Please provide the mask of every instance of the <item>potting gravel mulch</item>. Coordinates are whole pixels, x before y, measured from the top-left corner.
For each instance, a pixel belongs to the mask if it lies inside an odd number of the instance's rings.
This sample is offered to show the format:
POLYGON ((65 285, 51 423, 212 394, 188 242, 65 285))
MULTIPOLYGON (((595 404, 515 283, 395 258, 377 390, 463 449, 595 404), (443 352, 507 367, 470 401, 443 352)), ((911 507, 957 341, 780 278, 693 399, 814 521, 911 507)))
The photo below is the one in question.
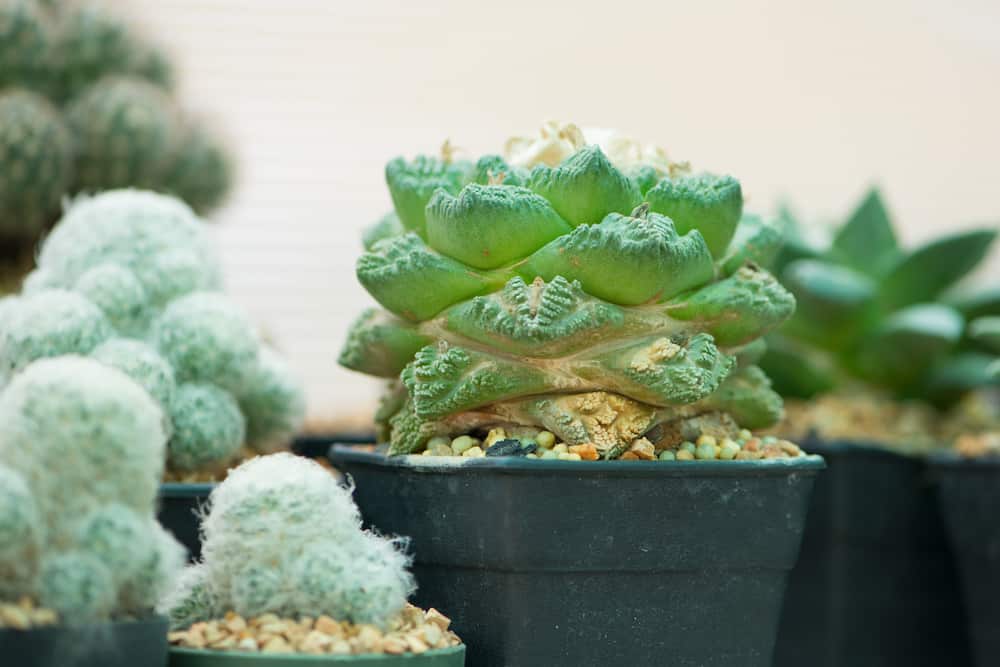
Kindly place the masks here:
POLYGON ((0 602, 0 629, 26 630, 59 624, 59 615, 53 610, 38 606, 31 598, 24 596, 16 602, 0 602))

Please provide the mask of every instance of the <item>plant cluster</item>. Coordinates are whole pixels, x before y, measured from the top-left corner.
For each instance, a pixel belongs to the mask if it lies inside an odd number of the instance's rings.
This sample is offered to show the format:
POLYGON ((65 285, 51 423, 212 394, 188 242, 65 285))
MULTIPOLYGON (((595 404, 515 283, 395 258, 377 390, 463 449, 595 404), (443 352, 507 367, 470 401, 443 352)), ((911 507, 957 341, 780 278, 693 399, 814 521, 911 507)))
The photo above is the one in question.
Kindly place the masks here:
POLYGON ((259 452, 270 452, 286 444, 303 422, 304 391, 277 353, 262 343, 246 314, 221 291, 221 267, 204 223, 180 199, 151 192, 120 190, 75 200, 44 242, 38 257, 38 267, 26 279, 22 294, 0 300, 0 387, 37 359, 69 354, 88 356, 121 370, 141 384, 162 408, 164 428, 169 438, 167 453, 169 469, 183 471, 225 466, 246 445, 259 452))
POLYGON ((0 600, 28 596, 58 613, 63 623, 82 624, 124 616, 142 616, 150 613, 185 561, 184 549, 156 521, 154 511, 158 485, 163 468, 166 436, 160 407, 147 391, 125 374, 92 359, 68 356, 33 361, 0 392, 0 511, 0 600))
POLYGON ((159 608, 170 618, 172 628, 186 628, 194 623, 222 617, 229 610, 247 619, 269 613, 290 618, 328 616, 338 620, 386 627, 402 611, 415 585, 407 569, 409 562, 400 542, 364 531, 349 488, 340 485, 330 472, 314 461, 284 453, 252 459, 235 469, 211 494, 208 514, 202 520, 202 562, 189 566, 159 608))
POLYGON ((845 222, 833 231, 832 240, 824 248, 803 241, 804 231, 789 213, 784 215, 788 241, 775 262, 774 273, 795 296, 798 307, 793 317, 768 339, 769 348, 761 363, 782 396, 807 398, 843 388, 850 381, 860 381, 900 399, 920 399, 945 407, 970 391, 1000 383, 1000 290, 960 291, 954 287, 985 258, 997 234, 996 227, 971 230, 936 238, 910 251, 899 246, 888 212, 877 189, 869 192, 845 222))
MULTIPOLYGON (((224 146, 198 121, 183 114, 171 97, 171 67, 163 54, 117 18, 100 8, 72 3, 47 3, 36 0, 0 0, 0 244, 19 253, 29 251, 46 226, 56 219, 62 199, 73 194, 125 187, 138 187, 176 194, 202 213, 219 204, 232 183, 231 164, 224 146)), ((8 265, 18 258, 13 256, 3 259, 8 265)))
POLYGON ((537 139, 511 141, 506 157, 487 155, 474 162, 455 160, 451 153, 390 161, 385 174, 395 209, 365 234, 366 251, 357 263, 357 279, 385 310, 368 310, 355 322, 339 360, 346 367, 380 377, 400 379, 376 416, 395 454, 420 452, 432 438, 462 435, 475 429, 531 427, 545 429, 569 445, 592 443, 604 458, 615 458, 656 427, 658 448, 698 437, 686 425, 712 414, 729 423, 731 432, 770 425, 781 416, 781 401, 755 362, 762 350, 760 337, 792 315, 795 299, 760 265, 776 254, 782 241, 776 228, 753 216, 744 216, 741 186, 733 177, 699 173, 628 141, 606 141, 607 152, 572 125, 546 127, 537 139))

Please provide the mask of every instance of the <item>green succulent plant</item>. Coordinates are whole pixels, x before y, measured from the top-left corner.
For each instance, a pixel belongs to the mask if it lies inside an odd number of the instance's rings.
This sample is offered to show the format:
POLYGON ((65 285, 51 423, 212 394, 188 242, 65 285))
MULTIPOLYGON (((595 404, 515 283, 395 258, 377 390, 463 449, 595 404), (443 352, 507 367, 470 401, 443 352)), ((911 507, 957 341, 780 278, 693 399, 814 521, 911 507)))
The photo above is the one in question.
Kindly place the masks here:
POLYGON ((119 18, 99 7, 31 0, 0 0, 0 293, 7 293, 11 281, 23 274, 23 267, 39 237, 58 217, 62 200, 75 195, 122 187, 142 187, 179 196, 203 214, 220 205, 233 183, 233 166, 226 147, 206 126, 182 113, 170 93, 171 66, 164 54, 119 18))
POLYGON ((985 258, 998 232, 998 227, 974 229, 932 239, 914 250, 900 247, 888 212, 878 190, 870 190, 844 223, 833 231, 832 240, 823 249, 802 241, 803 229, 787 211, 783 217, 789 241, 774 261, 774 273, 795 296, 798 306, 795 316, 768 338, 768 350, 760 363, 783 396, 806 398, 842 387, 847 380, 859 380, 885 390, 899 398, 918 398, 945 406, 969 390, 1000 382, 997 365, 996 326, 1000 312, 1000 298, 995 291, 959 292, 954 287, 985 258))
POLYGON ((743 216, 740 183, 727 175, 673 173, 647 165, 618 168, 599 146, 577 143, 557 164, 512 164, 495 154, 471 163, 427 156, 390 161, 385 175, 396 209, 365 234, 366 251, 357 262, 357 279, 385 310, 368 310, 354 323, 340 357, 340 364, 360 372, 401 381, 404 395, 396 388, 380 410, 380 432, 389 432, 392 454, 419 452, 433 436, 458 434, 492 423, 545 427, 570 444, 593 442, 608 456, 655 426, 713 412, 728 413, 750 429, 768 425, 781 415, 781 400, 770 390, 767 378, 748 360, 764 334, 781 324, 795 310, 794 298, 754 261, 775 255, 782 239, 775 228, 752 216, 743 216))

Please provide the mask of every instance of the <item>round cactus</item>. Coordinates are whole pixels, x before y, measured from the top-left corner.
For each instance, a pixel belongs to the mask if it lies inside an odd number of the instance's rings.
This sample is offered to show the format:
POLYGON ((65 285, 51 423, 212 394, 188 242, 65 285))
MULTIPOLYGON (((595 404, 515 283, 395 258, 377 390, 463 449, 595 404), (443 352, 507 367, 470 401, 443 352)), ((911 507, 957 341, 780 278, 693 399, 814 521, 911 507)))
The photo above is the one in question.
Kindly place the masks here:
POLYGON ((89 191, 125 187, 157 187, 169 167, 181 134, 180 119, 166 94, 160 89, 144 81, 124 78, 109 78, 88 88, 70 103, 66 112, 66 119, 75 143, 75 190, 89 191))
POLYGON ((285 444, 293 437, 304 419, 305 411, 305 397, 302 385, 292 373, 283 359, 272 348, 262 347, 257 362, 244 386, 237 394, 241 410, 246 417, 247 429, 247 444, 260 453, 271 453, 285 444))
POLYGON ((11 86, 25 86, 33 89, 46 88, 50 74, 53 36, 53 27, 41 6, 34 0, 0 0, 0 88, 11 86))
POLYGON ((114 328, 120 332, 133 335, 141 335, 148 325, 148 299, 145 289, 136 276, 130 270, 115 264, 108 263, 96 267, 86 272, 74 286, 74 290, 86 297, 101 309, 114 328))
POLYGON ((190 567, 173 592, 166 597, 161 608, 171 619, 174 627, 183 627, 231 608, 244 617, 270 613, 292 616, 325 614, 338 619, 387 626, 404 605, 415 586, 407 568, 409 561, 399 542, 362 531, 359 513, 350 496, 350 489, 340 486, 332 475, 315 462, 283 453, 254 459, 235 469, 212 493, 209 512, 204 521, 203 563, 190 567))
POLYGON ((15 89, 0 95, 0 241, 32 241, 56 213, 70 180, 72 164, 70 135, 56 111, 47 101, 35 94, 15 89))
POLYGON ((185 130, 182 138, 179 143, 176 156, 163 179, 163 189, 181 198, 192 206, 197 212, 205 212, 218 206, 232 186, 233 178, 233 165, 228 153, 218 139, 199 124, 190 124, 185 130))
POLYGON ((169 462, 172 468, 186 471, 201 468, 213 463, 226 463, 238 452, 245 439, 246 423, 235 398, 226 391, 210 384, 189 384, 179 384, 169 407, 169 414, 173 430, 168 447, 169 462))
POLYGON ((152 609, 154 599, 183 564, 183 549, 156 524, 153 514, 159 478, 162 473, 166 439, 162 427, 163 413, 146 391, 126 375, 95 360, 71 355, 31 362, 0 394, 0 419, 5 426, 0 435, 0 590, 5 594, 25 594, 60 613, 66 623, 92 623, 119 614, 145 615, 152 609))
POLYGON ((94 350, 91 357, 123 372, 143 387, 159 404, 165 410, 171 405, 177 385, 172 366, 150 346, 142 341, 124 338, 113 338, 103 343, 94 350))
POLYGON ((546 428, 570 444, 594 443, 608 458, 660 423, 688 420, 709 412, 740 414, 755 428, 780 417, 780 401, 756 369, 737 373, 737 357, 792 314, 795 299, 754 261, 773 252, 781 237, 756 217, 742 215, 741 185, 733 177, 690 173, 687 166, 671 163, 663 153, 620 138, 605 138, 607 151, 573 126, 546 126, 539 139, 512 141, 507 157, 488 155, 471 164, 423 156, 411 162, 396 158, 385 174, 400 224, 383 223, 367 237, 367 250, 357 262, 357 279, 390 314, 369 312, 353 325, 340 362, 360 372, 401 379, 409 399, 389 421, 392 453, 420 452, 434 435, 451 435, 495 423, 546 428), (611 395, 624 402, 616 409, 606 403, 611 395))

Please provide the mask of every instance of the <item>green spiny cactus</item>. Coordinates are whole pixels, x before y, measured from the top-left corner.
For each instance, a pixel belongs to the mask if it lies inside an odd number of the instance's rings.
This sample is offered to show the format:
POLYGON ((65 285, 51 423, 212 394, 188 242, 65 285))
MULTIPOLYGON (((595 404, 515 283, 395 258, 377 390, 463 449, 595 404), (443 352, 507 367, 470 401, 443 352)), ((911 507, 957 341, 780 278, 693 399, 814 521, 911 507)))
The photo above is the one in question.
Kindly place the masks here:
POLYGON ((153 518, 159 477, 162 473, 166 441, 161 408, 141 386, 119 371, 97 361, 77 356, 62 356, 30 362, 0 393, 0 476, 0 530, 4 537, 0 555, 0 593, 28 595, 61 614, 64 623, 89 624, 113 617, 143 615, 153 610, 149 597, 125 595, 141 580, 160 592, 181 565, 183 548, 163 534, 153 518), (176 555, 160 567, 150 556, 162 550, 176 555), (12 564, 10 555, 20 558, 12 564))
POLYGON ((0 0, 0 90, 9 86, 24 86, 35 90, 44 89, 53 64, 53 45, 55 38, 53 22, 44 9, 34 0, 0 0))
POLYGON ((207 212, 219 206, 232 186, 234 178, 232 160, 224 145, 202 125, 189 123, 184 129, 175 152, 175 156, 163 177, 160 189, 179 197, 200 213, 207 212))
MULTIPOLYGON (((976 229, 936 238, 910 251, 899 246, 888 212, 877 189, 869 192, 843 225, 834 230, 829 246, 820 249, 798 241, 781 252, 775 260, 775 272, 795 297, 799 306, 793 318, 773 336, 761 366, 771 375, 780 394, 805 398, 841 387, 848 380, 861 380, 903 398, 920 398, 943 405, 980 386, 1000 383, 1000 377, 989 371, 991 355, 996 355, 976 318, 1000 314, 1000 302, 985 293, 952 297, 953 287, 983 260, 997 234, 997 228, 976 229)), ((786 213, 787 235, 795 240, 803 236, 793 217, 786 213)))
POLYGON ((161 608, 176 629, 209 619, 230 608, 245 617, 271 613, 287 616, 329 616, 342 620, 388 626, 415 588, 401 543, 363 531, 358 511, 350 496, 351 492, 315 462, 283 453, 254 459, 235 469, 211 494, 209 510, 203 521, 203 561, 187 569, 174 590, 164 598, 161 608))
POLYGON ((168 462, 174 470, 215 469, 229 462, 245 444, 259 451, 271 451, 287 443, 304 420, 304 399, 301 385, 273 350, 263 347, 249 318, 219 290, 221 267, 205 226, 186 205, 171 196, 122 189, 75 201, 41 248, 38 269, 26 280, 24 294, 0 301, 0 387, 36 359, 68 354, 87 355, 125 373, 144 388, 160 405, 163 428, 170 438, 168 462))
POLYGON ((761 337, 785 321, 794 311, 795 299, 756 263, 776 256, 782 242, 776 228, 753 216, 742 216, 742 192, 736 179, 705 174, 692 175, 657 152, 615 142, 618 163, 573 127, 546 126, 541 141, 513 141, 515 162, 493 154, 471 163, 422 156, 410 162, 394 159, 385 171, 396 210, 365 235, 366 251, 356 265, 359 281, 388 312, 369 310, 353 325, 339 362, 350 368, 385 378, 400 377, 406 392, 394 391, 379 421, 389 427, 392 453, 418 453, 432 436, 456 434, 495 423, 545 427, 569 443, 595 442, 606 456, 661 423, 694 418, 708 412, 730 412, 749 427, 767 426, 781 416, 781 402, 752 360, 761 355, 761 337))
POLYGON ((33 241, 58 209, 61 199, 69 185, 72 163, 70 135, 57 112, 46 100, 32 93, 16 89, 0 93, 0 242, 23 243, 33 241))

